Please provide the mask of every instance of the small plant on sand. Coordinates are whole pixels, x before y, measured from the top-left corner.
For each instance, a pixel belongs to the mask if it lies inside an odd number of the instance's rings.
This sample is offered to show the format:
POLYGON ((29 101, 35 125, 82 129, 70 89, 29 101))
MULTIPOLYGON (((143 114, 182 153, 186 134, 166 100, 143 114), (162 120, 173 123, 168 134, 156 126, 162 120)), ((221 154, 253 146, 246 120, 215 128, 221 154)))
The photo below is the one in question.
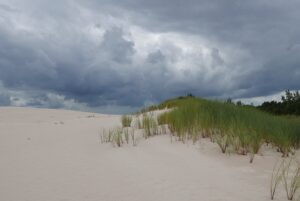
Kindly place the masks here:
POLYGON ((134 123, 134 127, 138 129, 142 129, 142 124, 140 119, 138 115, 135 119, 134 123))
POLYGON ((112 142, 114 146, 122 147, 120 146, 123 144, 122 129, 120 128, 116 128, 113 132, 113 138, 112 142))
POLYGON ((275 195, 276 189, 279 183, 282 182, 285 190, 286 191, 287 199, 289 200, 293 200, 296 194, 300 187, 300 166, 298 162, 293 158, 292 158, 287 162, 286 163, 286 159, 283 159, 281 163, 279 165, 275 164, 272 174, 271 181, 271 186, 270 190, 271 196, 271 200, 273 200, 275 195))
POLYGON ((231 147, 235 153, 239 153, 241 148, 240 142, 238 137, 234 136, 232 136, 231 139, 231 147))
POLYGON ((132 142, 132 145, 135 146, 137 145, 137 141, 135 135, 135 130, 132 128, 125 127, 127 128, 125 128, 119 127, 116 128, 107 130, 109 131, 108 132, 104 129, 103 128, 103 132, 99 134, 100 139, 101 143, 113 143, 111 144, 115 147, 121 147, 124 143, 129 144, 132 142))
POLYGON ((126 143, 129 144, 129 129, 127 128, 123 128, 123 131, 126 143))
POLYGON ((250 139, 251 139, 249 135, 245 135, 244 133, 239 133, 238 136, 240 145, 240 149, 238 153, 239 154, 243 155, 247 155, 247 154, 249 150, 250 139))
POLYGON ((147 138, 151 136, 159 134, 158 133, 158 128, 156 120, 150 115, 144 114, 143 117, 142 123, 144 131, 144 137, 147 138))
POLYGON ((224 153, 225 153, 230 143, 230 137, 227 135, 222 134, 218 132, 219 133, 214 134, 213 137, 214 141, 218 144, 223 154, 224 153))
POLYGON ((293 200, 294 196, 300 187, 300 168, 299 164, 292 159, 290 159, 290 160, 285 166, 283 169, 283 171, 282 178, 288 200, 293 200))
POLYGON ((282 161, 278 166, 278 163, 276 163, 273 169, 271 180, 270 190, 271 200, 273 200, 274 199, 276 190, 279 183, 281 182, 282 178, 282 171, 284 167, 284 160, 282 160, 282 161))
POLYGON ((131 126, 132 118, 131 116, 127 115, 123 115, 121 118, 122 126, 125 127, 130 127, 131 126))
POLYGON ((256 154, 258 153, 263 143, 263 141, 260 135, 256 134, 253 134, 251 138, 248 139, 250 139, 249 146, 250 162, 251 163, 253 162, 255 155, 256 154))
POLYGON ((131 139, 133 146, 136 146, 137 144, 137 142, 135 136, 135 131, 133 130, 132 129, 130 133, 131 139))

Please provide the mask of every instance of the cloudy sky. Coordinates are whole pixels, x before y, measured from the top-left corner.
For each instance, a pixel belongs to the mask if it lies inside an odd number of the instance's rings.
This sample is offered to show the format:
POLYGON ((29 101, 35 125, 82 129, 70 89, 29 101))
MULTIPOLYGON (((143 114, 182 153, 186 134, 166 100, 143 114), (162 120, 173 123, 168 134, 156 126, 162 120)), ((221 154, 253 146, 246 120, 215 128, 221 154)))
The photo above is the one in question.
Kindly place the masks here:
POLYGON ((229 98, 257 102, 270 98, 276 98, 284 89, 300 90, 300 0, 228 0, 224 1, 206 0, 66 0, 0 0, 0 105, 75 109, 108 113, 121 113, 135 110, 145 105, 158 102, 171 97, 192 93, 197 96, 218 99, 229 98))

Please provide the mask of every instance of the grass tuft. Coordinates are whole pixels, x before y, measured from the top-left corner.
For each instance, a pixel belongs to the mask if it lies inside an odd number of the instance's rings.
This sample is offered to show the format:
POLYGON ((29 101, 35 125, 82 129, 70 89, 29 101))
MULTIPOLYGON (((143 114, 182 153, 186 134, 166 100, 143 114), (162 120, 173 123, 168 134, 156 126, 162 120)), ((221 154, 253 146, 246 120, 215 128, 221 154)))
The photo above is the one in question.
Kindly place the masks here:
POLYGON ((127 115, 123 115, 121 118, 122 126, 125 127, 130 127, 131 126, 132 118, 131 116, 127 115))
POLYGON ((290 159, 283 169, 282 178, 288 200, 293 200, 294 196, 300 187, 300 167, 298 163, 297 163, 292 159, 290 159))
MULTIPOLYGON (((271 180, 270 191, 271 199, 272 201, 275 197, 275 193, 278 185, 281 181, 283 184, 283 186, 286 192, 287 198, 289 200, 293 200, 300 187, 300 167, 298 162, 293 158, 292 158, 287 162, 286 163, 286 159, 283 159, 279 165, 276 163, 273 170, 271 180)), ((300 196, 298 199, 299 200, 300 196)))
POLYGON ((219 146, 222 152, 222 153, 226 153, 226 149, 228 148, 230 141, 230 139, 228 135, 223 135, 219 133, 217 134, 215 134, 213 138, 214 140, 219 146))
POLYGON ((147 138, 152 136, 157 135, 159 134, 158 130, 158 126, 156 120, 153 116, 154 115, 148 114, 143 114, 142 125, 142 126, 144 130, 144 137, 147 138))
POLYGON ((276 190, 279 183, 281 182, 282 178, 282 171, 284 167, 284 160, 282 160, 282 161, 278 166, 278 163, 276 163, 273 169, 272 175, 271 177, 271 181, 270 190, 271 200, 273 200, 274 199, 276 190))
POLYGON ((121 147, 124 142, 123 139, 122 134, 122 130, 121 128, 118 128, 114 129, 113 135, 113 139, 112 142, 113 146, 121 147))

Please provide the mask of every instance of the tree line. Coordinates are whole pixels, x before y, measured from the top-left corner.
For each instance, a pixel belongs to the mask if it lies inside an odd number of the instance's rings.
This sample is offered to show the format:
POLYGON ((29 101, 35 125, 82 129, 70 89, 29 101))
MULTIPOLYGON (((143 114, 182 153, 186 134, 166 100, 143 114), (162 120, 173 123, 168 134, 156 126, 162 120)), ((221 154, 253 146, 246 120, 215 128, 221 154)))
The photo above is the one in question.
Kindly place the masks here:
POLYGON ((267 112, 272 113, 278 115, 300 115, 300 95, 299 91, 291 92, 290 90, 286 90, 285 93, 285 95, 281 97, 281 101, 267 101, 265 102, 261 105, 257 107, 257 108, 267 112))

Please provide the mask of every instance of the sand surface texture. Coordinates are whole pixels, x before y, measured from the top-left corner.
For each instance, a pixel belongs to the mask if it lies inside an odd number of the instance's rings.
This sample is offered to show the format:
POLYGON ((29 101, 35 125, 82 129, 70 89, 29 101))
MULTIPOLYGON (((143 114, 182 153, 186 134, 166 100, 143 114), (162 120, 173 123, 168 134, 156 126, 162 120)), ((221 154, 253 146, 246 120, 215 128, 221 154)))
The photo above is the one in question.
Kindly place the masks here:
MULTIPOLYGON (((117 149, 110 144, 100 144, 99 139, 99 134, 103 129, 120 125, 120 116, 114 115, 104 115, 72 111, 24 108, 2 107, 0 111, 0 201, 7 201, 197 201, 261 201, 270 200, 269 191, 271 172, 276 159, 280 158, 280 154, 269 150, 263 151, 263 156, 256 156, 253 164, 249 164, 249 158, 245 156, 221 154, 217 145, 203 139, 195 145, 171 141, 168 135, 157 136, 146 140, 140 139, 137 146, 127 145, 117 149)), ((284 191, 279 189, 275 200, 286 200, 284 191)))

